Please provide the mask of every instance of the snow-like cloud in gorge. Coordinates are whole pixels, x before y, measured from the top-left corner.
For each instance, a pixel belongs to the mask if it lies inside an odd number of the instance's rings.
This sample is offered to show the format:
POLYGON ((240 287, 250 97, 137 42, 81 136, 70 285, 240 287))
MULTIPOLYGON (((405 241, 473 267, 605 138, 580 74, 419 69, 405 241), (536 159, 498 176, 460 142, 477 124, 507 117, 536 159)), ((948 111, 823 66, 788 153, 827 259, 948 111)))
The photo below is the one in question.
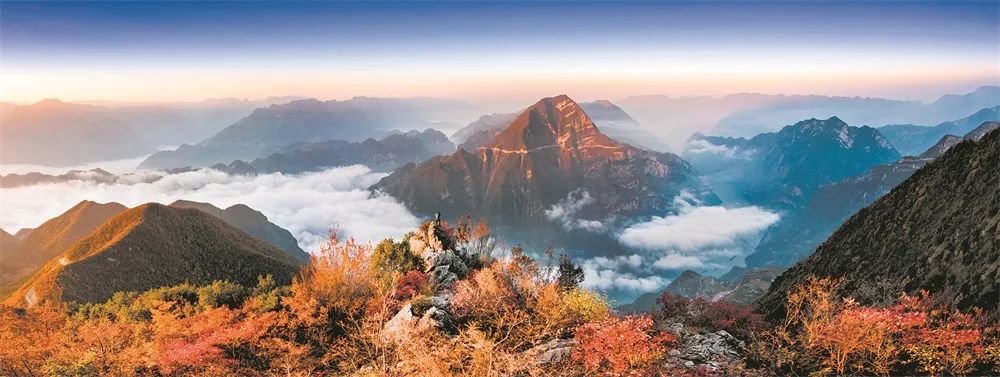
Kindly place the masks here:
POLYGON ((655 216, 645 221, 631 224, 616 232, 619 242, 636 253, 611 257, 595 257, 581 261, 585 274, 584 287, 620 293, 619 297, 632 297, 639 293, 660 290, 670 282, 670 278, 688 269, 703 273, 718 275, 737 265, 743 265, 743 259, 756 245, 763 231, 779 220, 779 215, 755 206, 729 208, 721 206, 703 206, 686 193, 681 193, 674 201, 679 207, 678 213, 667 216, 655 216))
POLYGON ((377 241, 385 237, 396 237, 415 228, 420 220, 391 196, 369 193, 366 188, 378 181, 384 174, 374 173, 364 166, 356 165, 300 175, 269 174, 254 176, 233 176, 211 169, 166 175, 153 182, 142 182, 151 175, 163 175, 157 172, 142 172, 125 177, 126 182, 107 184, 80 181, 0 189, 0 227, 11 233, 25 227, 35 227, 50 218, 57 216, 82 200, 102 202, 118 202, 130 207, 149 202, 168 204, 179 199, 207 202, 222 208, 242 203, 260 211, 272 222, 291 231, 305 250, 314 251, 324 242, 331 228, 336 227, 347 235, 362 240, 377 241))
POLYGON ((560 200, 544 212, 548 219, 560 223, 565 230, 582 230, 596 232, 603 230, 603 224, 599 221, 583 219, 578 218, 578 213, 586 206, 595 203, 596 199, 592 198, 587 191, 578 189, 570 192, 566 198, 560 200))
POLYGON ((645 250, 660 250, 664 249, 695 250, 711 247, 722 247, 733 244, 740 238, 760 232, 779 220, 779 215, 754 206, 731 208, 719 206, 682 206, 680 214, 663 217, 653 217, 651 220, 633 225, 623 230, 618 239, 625 245, 645 250))

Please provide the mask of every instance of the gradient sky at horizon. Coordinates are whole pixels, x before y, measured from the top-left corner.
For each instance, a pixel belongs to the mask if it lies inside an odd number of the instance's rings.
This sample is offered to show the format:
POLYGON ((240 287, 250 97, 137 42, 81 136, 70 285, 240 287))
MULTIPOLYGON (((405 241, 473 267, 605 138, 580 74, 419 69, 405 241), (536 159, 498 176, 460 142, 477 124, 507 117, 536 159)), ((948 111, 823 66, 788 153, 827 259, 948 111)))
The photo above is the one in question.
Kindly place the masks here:
POLYGON ((717 95, 740 92, 855 95, 930 100, 942 94, 967 92, 979 86, 997 84, 1000 76, 1000 1, 926 2, 763 2, 553 3, 285 2, 4 2, 0 6, 0 99, 27 102, 41 99, 154 101, 295 95, 334 99, 355 96, 425 96, 523 100, 562 92, 585 100, 650 94, 685 95, 717 95))

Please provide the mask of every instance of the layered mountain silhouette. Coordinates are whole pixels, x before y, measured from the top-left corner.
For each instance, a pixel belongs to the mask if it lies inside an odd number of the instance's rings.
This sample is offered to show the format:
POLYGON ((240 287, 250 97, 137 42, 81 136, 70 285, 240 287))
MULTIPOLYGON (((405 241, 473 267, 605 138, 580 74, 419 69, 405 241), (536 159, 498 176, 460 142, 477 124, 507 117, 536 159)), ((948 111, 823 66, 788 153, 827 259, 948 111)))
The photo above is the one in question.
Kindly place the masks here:
POLYGON ((484 115, 455 132, 450 138, 460 143, 458 147, 471 151, 492 142, 519 113, 494 113, 492 114, 484 115))
POLYGON ((106 109, 96 106, 62 102, 56 99, 47 99, 33 104, 13 108, 0 124, 0 132, 3 136, 3 148, 0 148, 0 161, 7 164, 28 164, 69 165, 87 161, 110 160, 140 155, 149 149, 150 145, 132 130, 129 124, 116 117, 106 109))
POLYGON ((13 187, 73 181, 83 181, 103 183, 113 183, 117 180, 118 176, 99 168, 88 170, 72 170, 66 173, 56 175, 33 172, 22 174, 13 173, 5 175, 0 175, 0 187, 7 188, 13 187))
MULTIPOLYGON (((719 135, 748 137, 755 134, 775 130, 775 125, 788 124, 796 120, 812 117, 824 117, 837 116, 852 124, 886 125, 893 124, 935 124, 971 114, 979 109, 1000 105, 1000 86, 982 86, 970 93, 953 95, 944 95, 934 102, 927 104, 921 102, 862 97, 837 97, 814 95, 773 96, 767 95, 748 95, 765 97, 756 99, 756 105, 748 108, 732 112, 719 120, 712 132, 719 135)), ((927 148, 929 144, 910 150, 901 147, 902 154, 917 153, 927 148)), ((949 131, 953 133, 962 134, 966 131, 949 131)), ((897 140, 890 138, 895 146, 897 140)), ((936 137, 931 139, 930 143, 935 141, 936 137)))
POLYGON ((289 231, 270 222, 264 214, 245 205, 238 204, 222 209, 208 203, 183 200, 178 200, 168 206, 176 208, 190 208, 197 209, 221 219, 229 225, 280 249, 301 262, 309 262, 309 254, 300 248, 297 241, 289 231))
POLYGON ((26 276, 70 246, 79 240, 87 236, 111 218, 127 210, 125 206, 115 202, 105 203, 98 203, 91 201, 82 201, 62 214, 45 222, 30 232, 22 241, 18 242, 17 252, 5 256, 1 265, 3 280, 0 280, 0 286, 7 286, 26 276))
POLYGON ((628 144, 646 149, 658 151, 666 151, 670 149, 659 137, 653 134, 634 119, 618 106, 607 100, 598 100, 591 102, 584 102, 579 104, 584 111, 598 126, 601 131, 614 139, 628 144))
POLYGON ((615 216, 631 216, 669 213, 676 209, 675 197, 684 190, 700 201, 715 203, 719 201, 690 165, 676 155, 645 150, 615 141, 603 134, 578 104, 565 95, 543 99, 523 111, 489 144, 471 151, 460 149, 450 156, 440 156, 418 164, 409 164, 401 167, 371 188, 392 194, 418 213, 429 214, 439 211, 456 217, 467 214, 488 219, 494 225, 529 229, 540 224, 553 224, 553 213, 569 214, 558 207, 573 206, 572 215, 579 219, 602 221, 615 216))
POLYGON ((854 296, 862 302, 878 302, 877 294, 890 294, 896 289, 911 293, 921 289, 937 292, 955 293, 954 301, 961 307, 979 306, 985 310, 996 309, 1000 303, 1000 162, 1000 131, 993 130, 977 142, 970 140, 960 143, 920 169, 890 192, 851 217, 807 258, 782 274, 759 303, 760 310, 776 317, 782 316, 786 296, 794 286, 809 276, 845 278, 841 294, 854 296), (890 289, 878 288, 888 284, 890 289))
POLYGON ((918 156, 909 156, 890 164, 875 166, 863 174, 847 178, 821 187, 802 211, 786 214, 786 218, 767 231, 753 253, 747 256, 746 262, 749 267, 782 266, 789 266, 807 256, 851 215, 884 195, 926 164, 963 140, 978 140, 988 132, 1000 127, 1000 122, 986 122, 962 137, 946 134, 937 144, 918 156))
POLYGON ((835 116, 825 120, 811 119, 798 122, 775 133, 764 133, 750 139, 709 136, 696 134, 689 139, 684 155, 695 167, 707 174, 715 189, 721 191, 726 201, 745 201, 774 208, 793 209, 802 208, 822 185, 860 174, 874 166, 898 160, 901 156, 876 129, 869 127, 851 127, 835 116))
POLYGON ((103 302, 119 291, 141 291, 186 282, 206 284, 216 280, 227 280, 246 285, 253 285, 259 276, 272 275, 278 282, 289 283, 300 262, 286 253, 227 224, 220 219, 194 208, 177 208, 151 203, 121 212, 92 233, 67 248, 43 266, 37 273, 6 300, 5 304, 31 306, 48 299, 57 298, 64 301, 103 302))
POLYGON ((167 169, 191 166, 200 167, 237 160, 249 161, 278 152, 280 148, 299 142, 312 143, 339 140, 350 142, 359 142, 371 137, 382 137, 388 135, 395 128, 426 128, 432 125, 443 125, 423 120, 435 114, 444 112, 443 108, 464 106, 449 101, 412 99, 391 99, 358 97, 344 101, 322 101, 314 99, 304 99, 257 109, 247 116, 197 144, 185 144, 174 150, 155 153, 140 164, 142 169, 167 169))
MULTIPOLYGON (((1000 107, 994 103, 992 107, 982 109, 964 118, 941 123, 933 127, 920 126, 911 124, 891 125, 878 128, 881 133, 904 155, 915 155, 929 148, 946 135, 964 135, 984 122, 993 121, 1000 121, 1000 107)), ((1000 104, 1000 93, 995 101, 1000 104)))
MULTIPOLYGON (((285 173, 298 173, 321 170, 325 168, 358 164, 363 164, 376 171, 390 171, 407 163, 422 161, 431 157, 454 152, 456 147, 445 134, 433 129, 428 129, 423 131, 411 131, 404 133, 393 133, 378 141, 370 138, 360 142, 349 142, 338 140, 308 143, 302 142, 289 145, 266 157, 253 160, 249 165, 255 172, 264 173, 278 172, 285 173)), ((227 169, 234 170, 230 165, 227 169)))

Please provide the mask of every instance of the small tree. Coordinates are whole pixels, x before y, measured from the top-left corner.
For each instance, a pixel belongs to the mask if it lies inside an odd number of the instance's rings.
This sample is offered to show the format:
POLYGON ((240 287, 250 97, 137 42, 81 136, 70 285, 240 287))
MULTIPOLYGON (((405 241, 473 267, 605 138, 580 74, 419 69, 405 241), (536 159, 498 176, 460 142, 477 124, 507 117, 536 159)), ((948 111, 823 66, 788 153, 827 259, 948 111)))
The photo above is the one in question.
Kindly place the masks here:
POLYGON ((381 241, 375 248, 371 258, 372 267, 381 274, 390 274, 397 272, 403 274, 415 270, 424 271, 424 261, 410 250, 409 243, 405 241, 397 243, 390 237, 381 241))
POLYGON ((558 271, 559 274, 557 280, 559 287, 565 290, 570 290, 575 288, 584 280, 584 273, 582 268, 574 264, 567 254, 560 254, 559 260, 558 271))

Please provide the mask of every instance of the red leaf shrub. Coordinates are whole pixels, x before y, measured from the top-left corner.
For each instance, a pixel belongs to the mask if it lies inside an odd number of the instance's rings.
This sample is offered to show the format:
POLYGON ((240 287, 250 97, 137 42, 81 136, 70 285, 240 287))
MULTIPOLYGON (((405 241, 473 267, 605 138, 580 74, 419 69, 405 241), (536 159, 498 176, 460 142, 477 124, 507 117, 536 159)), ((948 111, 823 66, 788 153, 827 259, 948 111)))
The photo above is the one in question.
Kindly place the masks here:
POLYGON ((428 283, 427 275, 422 272, 413 270, 398 279, 396 289, 393 296, 397 301, 405 301, 413 297, 425 289, 428 283))
POLYGON ((676 337, 667 333, 656 333, 652 331, 653 321, 650 316, 627 316, 623 317, 609 316, 604 319, 581 325, 576 331, 577 344, 572 353, 573 359, 581 363, 589 370, 596 372, 610 372, 617 375, 644 370, 661 357, 667 346, 676 343, 676 337))

